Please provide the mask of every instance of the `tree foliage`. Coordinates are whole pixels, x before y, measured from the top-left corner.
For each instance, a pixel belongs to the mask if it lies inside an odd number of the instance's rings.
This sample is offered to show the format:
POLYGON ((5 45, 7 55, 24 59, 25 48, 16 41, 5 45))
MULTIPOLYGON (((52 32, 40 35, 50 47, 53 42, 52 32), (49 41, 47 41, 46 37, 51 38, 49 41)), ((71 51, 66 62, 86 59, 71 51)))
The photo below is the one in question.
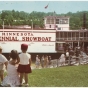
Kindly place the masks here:
POLYGON ((70 29, 75 30, 75 29, 79 29, 83 27, 83 14, 86 13, 86 28, 88 28, 88 24, 87 26, 88 22, 88 19, 87 21, 88 17, 88 11, 83 11, 79 12, 79 11, 75 13, 69 12, 66 14, 58 14, 55 12, 49 12, 47 13, 34 11, 30 13, 27 13, 23 11, 19 11, 11 10, 13 11, 8 10, 4 10, 0 12, 0 25, 1 27, 3 22, 1 21, 4 21, 5 25, 10 25, 8 26, 15 25, 31 25, 32 22, 30 21, 34 21, 33 22, 34 27, 36 25, 40 25, 38 26, 43 27, 44 26, 43 19, 45 16, 50 16, 48 15, 54 16, 58 16, 65 15, 70 17, 70 29))

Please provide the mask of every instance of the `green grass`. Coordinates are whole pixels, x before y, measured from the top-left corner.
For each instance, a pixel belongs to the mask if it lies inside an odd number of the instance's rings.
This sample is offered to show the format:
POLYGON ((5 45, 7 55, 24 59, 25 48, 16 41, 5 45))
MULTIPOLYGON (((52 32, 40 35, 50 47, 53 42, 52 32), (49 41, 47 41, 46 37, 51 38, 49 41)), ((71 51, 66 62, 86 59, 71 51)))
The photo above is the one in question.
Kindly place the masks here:
MULTIPOLYGON (((86 65, 72 66, 59 67, 55 68, 51 68, 37 69, 32 70, 32 73, 29 74, 29 86, 34 87, 88 87, 88 64, 86 65)), ((5 74, 6 76, 6 73, 5 74)))
POLYGON ((32 72, 33 73, 29 74, 29 85, 32 87, 88 87, 88 65, 82 65, 78 66, 70 66, 62 67, 54 68, 50 68, 38 69, 32 70, 32 72))

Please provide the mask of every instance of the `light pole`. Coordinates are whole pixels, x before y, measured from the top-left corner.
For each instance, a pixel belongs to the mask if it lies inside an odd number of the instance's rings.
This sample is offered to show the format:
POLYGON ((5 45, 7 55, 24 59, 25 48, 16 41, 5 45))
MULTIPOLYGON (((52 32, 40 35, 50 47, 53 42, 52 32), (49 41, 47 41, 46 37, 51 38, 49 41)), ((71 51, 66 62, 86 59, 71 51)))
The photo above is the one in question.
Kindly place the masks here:
POLYGON ((3 32, 4 30, 4 19, 3 21, 3 32))
MULTIPOLYGON (((3 38, 4 36, 4 19, 3 21, 3 38)), ((3 44, 5 44, 4 39, 2 43, 3 44)))
MULTIPOLYGON (((33 36, 33 20, 31 18, 31 24, 32 32, 31 32, 33 36)), ((33 43, 33 38, 31 43, 32 45, 33 43)))
POLYGON ((33 32, 33 20, 31 18, 31 22, 32 34, 33 32))

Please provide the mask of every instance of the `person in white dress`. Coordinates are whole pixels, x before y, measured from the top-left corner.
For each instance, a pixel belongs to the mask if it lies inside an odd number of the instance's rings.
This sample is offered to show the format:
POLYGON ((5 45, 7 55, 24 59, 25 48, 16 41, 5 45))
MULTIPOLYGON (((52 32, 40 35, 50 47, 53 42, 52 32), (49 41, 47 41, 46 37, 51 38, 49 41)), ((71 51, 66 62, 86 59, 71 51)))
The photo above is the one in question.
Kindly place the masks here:
POLYGON ((4 77, 5 65, 7 70, 8 59, 7 61, 6 57, 2 54, 2 47, 0 45, 0 78, 2 83, 4 77))
POLYGON ((18 54, 16 50, 12 50, 10 54, 11 59, 8 63, 7 68, 7 75, 4 79, 1 85, 5 87, 8 86, 12 87, 16 87, 20 85, 20 80, 19 75, 17 71, 17 67, 16 64, 18 56, 18 54))
POLYGON ((40 64, 40 60, 38 55, 36 55, 36 61, 35 65, 36 63, 36 68, 39 68, 40 64))
POLYGON ((59 57, 59 61, 62 67, 63 64, 64 65, 65 65, 65 61, 66 57, 65 54, 61 54, 60 59, 59 57))
POLYGON ((65 59, 67 65, 69 62, 69 52, 70 51, 66 50, 66 61, 65 59))

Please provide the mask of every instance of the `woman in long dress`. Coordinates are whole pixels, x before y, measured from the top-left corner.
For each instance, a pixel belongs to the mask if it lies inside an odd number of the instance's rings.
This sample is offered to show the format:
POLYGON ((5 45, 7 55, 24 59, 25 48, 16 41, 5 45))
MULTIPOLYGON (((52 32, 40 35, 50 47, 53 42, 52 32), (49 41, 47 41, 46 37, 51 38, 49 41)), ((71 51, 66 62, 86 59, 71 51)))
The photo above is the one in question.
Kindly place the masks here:
POLYGON ((65 54, 61 54, 60 59, 59 57, 59 61, 61 65, 61 66, 65 65, 65 61, 66 57, 65 54))
POLYGON ((48 60, 48 56, 46 55, 44 59, 44 65, 46 69, 48 66, 49 61, 48 60))
POLYGON ((44 67, 44 54, 41 58, 41 65, 43 69, 44 67))
POLYGON ((36 68, 39 68, 40 64, 40 60, 38 54, 36 57, 36 61, 35 65, 36 63, 36 68))

